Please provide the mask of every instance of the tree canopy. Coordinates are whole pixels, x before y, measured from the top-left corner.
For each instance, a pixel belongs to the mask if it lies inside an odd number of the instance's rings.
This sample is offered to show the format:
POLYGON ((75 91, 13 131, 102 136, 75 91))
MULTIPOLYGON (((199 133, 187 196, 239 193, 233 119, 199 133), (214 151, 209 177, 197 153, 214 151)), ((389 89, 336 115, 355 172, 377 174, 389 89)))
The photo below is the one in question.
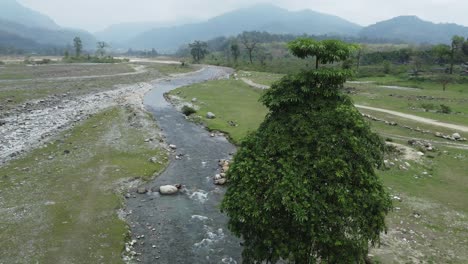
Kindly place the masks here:
POLYGON ((293 55, 303 59, 309 57, 316 57, 316 68, 318 68, 318 64, 320 63, 324 64, 331 63, 338 61, 343 61, 350 57, 351 53, 358 48, 357 46, 348 44, 338 40, 329 40, 317 41, 313 39, 307 38, 300 38, 289 43, 288 46, 293 55))
MULTIPOLYGON (((373 245, 379 242, 380 233, 385 229, 385 216, 391 208, 391 202, 375 171, 375 166, 382 163, 384 146, 379 136, 371 131, 369 125, 354 106, 350 98, 342 92, 342 86, 351 72, 347 70, 324 68, 286 76, 262 95, 261 102, 271 110, 258 130, 248 135, 243 142, 227 175, 229 185, 221 207, 229 217, 229 229, 244 240, 243 263, 273 263, 282 259, 302 264, 322 262, 329 263, 361 263, 367 255, 369 242, 373 245)), ((347 59, 353 47, 337 41, 318 42, 303 39, 290 44, 291 51, 302 58, 319 55, 322 63, 347 59)))

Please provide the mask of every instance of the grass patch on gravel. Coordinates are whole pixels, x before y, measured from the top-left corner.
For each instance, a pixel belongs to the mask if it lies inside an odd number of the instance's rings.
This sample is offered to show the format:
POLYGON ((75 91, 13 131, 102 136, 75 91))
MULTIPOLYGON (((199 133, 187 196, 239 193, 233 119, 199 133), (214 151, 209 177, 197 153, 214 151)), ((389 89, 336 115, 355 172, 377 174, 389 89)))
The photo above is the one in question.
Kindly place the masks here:
POLYGON ((125 222, 117 217, 117 209, 122 206, 123 197, 116 191, 124 187, 121 182, 137 178, 148 180, 163 169, 167 160, 167 153, 160 148, 157 128, 148 114, 126 108, 113 108, 95 115, 83 123, 60 135, 53 142, 33 151, 23 158, 11 162, 0 169, 0 259, 5 263, 122 263, 121 255, 128 232, 125 222), (157 157, 162 163, 152 163, 147 160, 152 157, 157 157), (145 142, 145 138, 155 138, 150 142, 145 142))
POLYGON ((0 69, 0 80, 15 79, 45 78, 66 77, 92 76, 97 75, 108 75, 132 72, 136 71, 128 64, 108 64, 104 65, 90 64, 83 65, 63 64, 39 65, 33 66, 22 64, 9 64, 0 69))
POLYGON ((267 113, 267 109, 258 101, 262 91, 257 89, 253 89, 242 81, 230 80, 216 80, 177 89, 169 94, 180 97, 184 100, 189 101, 193 98, 197 98, 196 104, 199 108, 197 115, 201 116, 203 121, 209 129, 227 132, 235 143, 239 143, 242 138, 250 131, 256 130, 267 113), (207 112, 212 112, 216 115, 216 119, 206 119, 207 112), (236 127, 229 124, 230 121, 238 125, 236 127))

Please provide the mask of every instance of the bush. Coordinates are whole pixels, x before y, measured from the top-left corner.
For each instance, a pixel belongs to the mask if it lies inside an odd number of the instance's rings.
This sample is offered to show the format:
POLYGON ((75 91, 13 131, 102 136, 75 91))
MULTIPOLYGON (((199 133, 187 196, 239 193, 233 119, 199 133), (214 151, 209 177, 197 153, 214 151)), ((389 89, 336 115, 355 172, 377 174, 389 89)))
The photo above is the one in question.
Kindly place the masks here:
POLYGON ((391 63, 388 61, 384 61, 383 64, 383 71, 385 74, 389 74, 391 71, 391 63))
POLYGON ((431 110, 434 110, 436 108, 434 104, 430 103, 422 103, 421 105, 421 109, 422 108, 427 112, 431 110))
POLYGON ((182 108, 182 112, 185 116, 189 116, 197 112, 196 111, 194 108, 193 108, 189 106, 185 105, 182 108))
POLYGON ((452 113, 452 109, 449 106, 442 104, 441 103, 440 108, 438 111, 440 113, 448 114, 452 113))

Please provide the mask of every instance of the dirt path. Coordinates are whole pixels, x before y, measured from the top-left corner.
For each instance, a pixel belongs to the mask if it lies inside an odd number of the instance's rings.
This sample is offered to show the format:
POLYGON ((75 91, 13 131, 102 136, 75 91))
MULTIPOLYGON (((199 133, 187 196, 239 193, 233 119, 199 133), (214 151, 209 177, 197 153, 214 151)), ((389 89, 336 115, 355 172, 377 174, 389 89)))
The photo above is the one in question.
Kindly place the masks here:
POLYGON ((360 105, 354 105, 358 108, 374 111, 381 112, 389 114, 408 119, 413 120, 419 122, 441 127, 450 128, 459 131, 464 132, 468 132, 468 126, 459 125, 451 124, 432 119, 421 117, 415 115, 407 114, 395 111, 379 108, 360 105))
POLYGON ((245 78, 241 78, 241 80, 250 86, 255 87, 253 88, 264 89, 268 89, 271 87, 269 86, 256 83, 249 79, 245 78))
MULTIPOLYGON (((375 111, 381 112, 389 114, 408 119, 415 121, 432 125, 437 126, 453 129, 462 132, 468 132, 468 126, 459 125, 451 124, 432 119, 421 117, 415 115, 407 114, 395 111, 379 108, 360 105, 354 105, 358 108, 375 111)), ((267 89, 270 87, 255 83, 251 80, 243 78, 241 80, 247 84, 253 87, 263 89, 267 89)), ((385 88, 390 88, 389 86, 385 88)), ((404 87, 399 87, 402 88, 404 87)))

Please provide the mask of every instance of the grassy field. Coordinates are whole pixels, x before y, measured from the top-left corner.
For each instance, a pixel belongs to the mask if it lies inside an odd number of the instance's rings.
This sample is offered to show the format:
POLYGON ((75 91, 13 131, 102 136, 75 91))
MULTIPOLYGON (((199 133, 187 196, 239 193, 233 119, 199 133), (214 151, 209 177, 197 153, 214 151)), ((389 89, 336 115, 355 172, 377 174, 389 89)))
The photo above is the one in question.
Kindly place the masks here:
POLYGON ((67 77, 74 77, 96 75, 109 75, 123 73, 134 72, 134 68, 127 64, 99 64, 101 65, 94 64, 86 65, 84 68, 83 65, 63 64, 40 65, 34 66, 22 64, 8 64, 1 68, 0 69, 0 80, 11 79, 21 79, 44 78, 67 77))
POLYGON ((232 140, 237 143, 250 131, 256 130, 259 124, 263 119, 268 110, 258 102, 259 97, 263 91, 257 89, 253 89, 240 80, 229 80, 227 81, 212 81, 174 90, 170 94, 189 101, 193 98, 197 98, 199 109, 197 115, 203 116, 203 122, 205 122, 211 130, 216 130, 228 132, 232 140), (204 118, 209 110, 216 115, 216 119, 208 119, 204 118), (238 126, 233 126, 228 123, 230 121, 234 122, 238 126))
MULTIPOLYGON (((395 209, 388 217, 389 232, 384 237, 382 247, 371 252, 375 260, 386 263, 468 263, 467 245, 468 229, 468 208, 466 204, 468 200, 468 144, 464 145, 466 150, 449 147, 450 141, 435 138, 432 134, 424 134, 397 126, 388 126, 381 122, 370 122, 376 132, 396 143, 407 145, 407 139, 416 139, 437 140, 433 144, 438 150, 419 159, 405 159, 396 153, 385 157, 396 164, 392 167, 378 172, 392 196, 398 197, 394 203, 395 209)), ((247 86, 240 80, 228 80, 211 82, 185 87, 176 90, 171 93, 188 101, 192 98, 197 98, 196 106, 200 107, 199 114, 203 117, 203 121, 210 129, 221 130, 229 133, 236 144, 249 132, 256 128, 266 115, 266 109, 257 101, 262 92, 247 86), (209 111, 218 115, 214 120, 205 119, 204 115, 209 111), (226 123, 230 120, 238 120, 239 126, 234 128, 226 123)), ((375 85, 363 85, 356 88, 353 97, 355 101, 364 104, 406 112, 457 124, 466 124, 466 106, 455 100, 463 100, 467 97, 457 96, 457 92, 447 92, 443 94, 436 90, 416 91, 386 90, 375 85), (418 101, 411 98, 422 95, 449 98, 456 101, 439 100, 430 100, 436 104, 443 103, 448 104, 459 113, 450 115, 411 110, 407 104, 418 101), (389 97, 389 93, 413 97, 409 98, 389 97)), ((447 133, 453 132, 452 130, 418 123, 414 121, 389 116, 370 111, 372 115, 383 118, 392 118, 403 125, 447 133)), ((271 75, 267 73, 249 73, 248 78, 266 85, 271 84, 271 75)))
POLYGON ((149 115, 126 108, 114 108, 95 115, 80 125, 58 136, 55 141, 33 151, 25 157, 0 168, 0 259, 2 263, 104 263, 122 263, 121 254, 128 231, 125 222, 118 218, 116 210, 122 206, 122 196, 118 191, 126 188, 125 181, 137 178, 147 180, 163 169, 167 160, 167 153, 158 146, 157 128, 149 115), (147 160, 155 156, 162 163, 152 163, 147 160), (146 143, 145 138, 154 138, 154 143, 146 143))

